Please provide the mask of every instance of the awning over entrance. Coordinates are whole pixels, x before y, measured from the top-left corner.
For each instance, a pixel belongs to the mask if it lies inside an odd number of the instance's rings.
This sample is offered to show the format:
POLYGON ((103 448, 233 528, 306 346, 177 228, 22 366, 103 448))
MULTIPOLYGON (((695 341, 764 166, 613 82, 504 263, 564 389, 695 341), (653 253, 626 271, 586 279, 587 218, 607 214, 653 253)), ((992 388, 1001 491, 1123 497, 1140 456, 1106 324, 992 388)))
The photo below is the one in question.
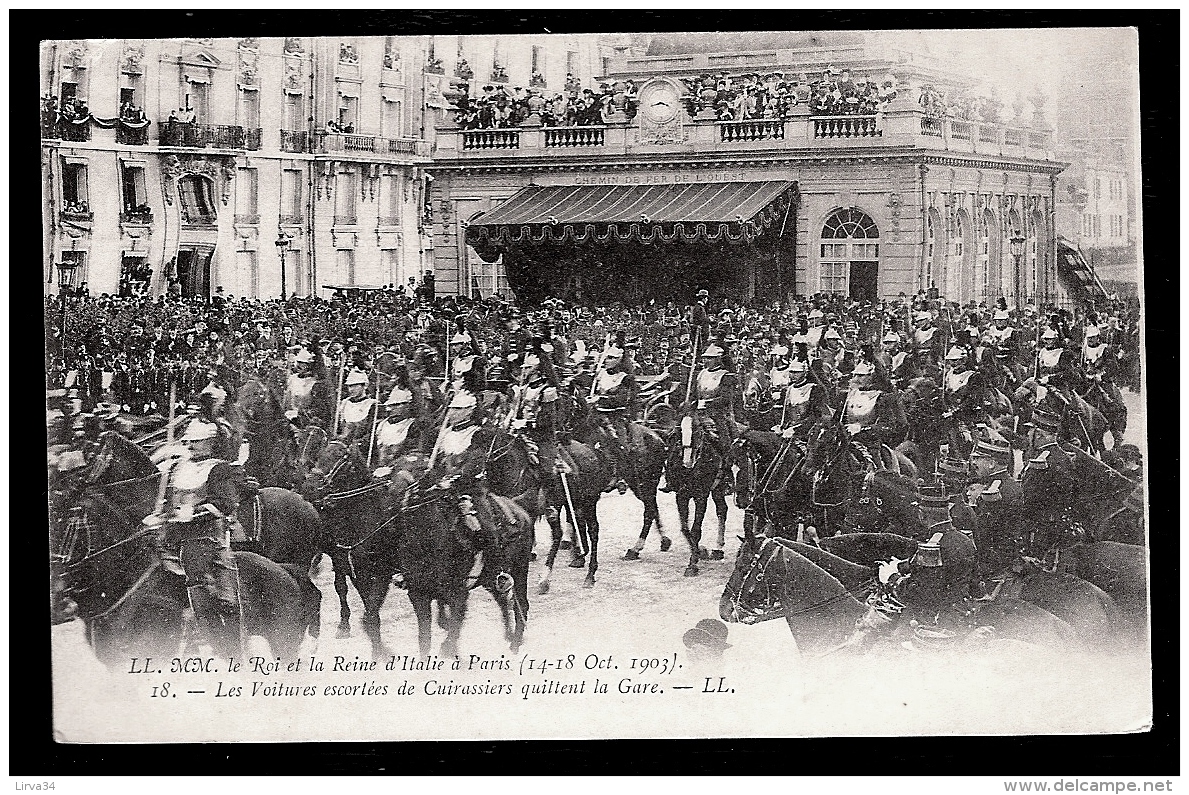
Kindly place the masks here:
POLYGON ((539 243, 633 241, 644 243, 715 242, 748 243, 761 235, 775 221, 781 220, 790 206, 797 183, 787 181, 768 181, 648 186, 528 186, 492 210, 471 221, 467 228, 467 242, 476 247, 494 243, 539 243))
POLYGON ((1077 248, 1067 242, 1062 238, 1057 239, 1057 255, 1058 275, 1066 284, 1070 291, 1079 295, 1084 300, 1106 299, 1107 295, 1093 268, 1085 259, 1077 248))

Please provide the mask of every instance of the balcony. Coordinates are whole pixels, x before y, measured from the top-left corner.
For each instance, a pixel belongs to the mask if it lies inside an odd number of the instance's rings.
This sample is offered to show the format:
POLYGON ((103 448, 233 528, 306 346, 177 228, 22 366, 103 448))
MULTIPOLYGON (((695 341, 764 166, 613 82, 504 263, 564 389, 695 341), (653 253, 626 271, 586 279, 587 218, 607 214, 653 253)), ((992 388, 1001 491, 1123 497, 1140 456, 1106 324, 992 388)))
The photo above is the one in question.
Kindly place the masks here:
POLYGON ((116 126, 116 141, 119 144, 134 145, 148 145, 148 125, 137 127, 130 127, 121 123, 116 126))
POLYGON ((476 129, 438 128, 435 153, 436 162, 501 159, 520 161, 598 153, 633 156, 691 154, 718 156, 741 154, 887 149, 892 148, 1047 161, 1056 160, 1051 132, 1010 127, 998 123, 927 116, 915 102, 909 107, 892 107, 878 115, 810 116, 805 108, 785 119, 761 119, 738 121, 686 118, 683 124, 683 142, 650 143, 639 138, 638 124, 609 122, 598 126, 546 127, 528 124, 512 128, 476 129))
POLYGON ((124 224, 141 225, 151 225, 153 221, 153 214, 150 208, 140 208, 138 209, 130 209, 122 211, 120 215, 120 222, 124 224))
POLYGON ((879 129, 876 116, 825 116, 812 118, 814 139, 862 138, 867 137, 878 137, 883 135, 883 130, 879 129))
POLYGON ((309 148, 309 134, 305 131, 300 131, 280 130, 280 145, 281 151, 291 153, 306 153, 309 148))
POLYGON ((571 127, 543 128, 545 147, 569 147, 602 146, 605 141, 605 127, 599 126, 575 126, 571 127))
POLYGON ((62 221, 85 222, 93 221, 93 213, 89 209, 89 205, 85 202, 78 202, 78 203, 66 201, 63 208, 60 212, 60 217, 62 221))
POLYGON ((290 226, 301 225, 303 222, 303 217, 299 214, 281 214, 279 218, 279 224, 283 226, 290 226))
POLYGON ((236 213, 234 216, 234 224, 241 226, 255 226, 260 224, 260 218, 259 214, 246 214, 236 213))
POLYGON ((243 127, 230 125, 213 125, 168 121, 160 128, 159 145, 166 146, 193 148, 211 147, 223 149, 258 149, 260 145, 260 129, 252 130, 254 146, 248 147, 249 136, 243 127))
POLYGON ((314 154, 336 154, 341 153, 350 154, 373 155, 382 157, 396 155, 419 157, 429 157, 429 145, 425 140, 409 138, 387 138, 373 135, 315 132, 314 137, 314 154))
POLYGON ((91 140, 91 125, 89 119, 81 123, 76 123, 60 118, 57 122, 56 126, 57 136, 61 141, 80 142, 87 142, 91 140))
POLYGON ((775 120, 764 119, 758 120, 720 122, 720 141, 724 143, 742 141, 781 140, 785 139, 785 124, 783 120, 775 120))
POLYGON ((334 217, 334 222, 335 226, 354 226, 358 224, 357 216, 353 215, 342 215, 336 214, 334 217))
POLYGON ((468 130, 462 132, 462 148, 466 150, 518 149, 520 145, 520 134, 518 130, 500 129, 492 129, 488 130, 468 130))

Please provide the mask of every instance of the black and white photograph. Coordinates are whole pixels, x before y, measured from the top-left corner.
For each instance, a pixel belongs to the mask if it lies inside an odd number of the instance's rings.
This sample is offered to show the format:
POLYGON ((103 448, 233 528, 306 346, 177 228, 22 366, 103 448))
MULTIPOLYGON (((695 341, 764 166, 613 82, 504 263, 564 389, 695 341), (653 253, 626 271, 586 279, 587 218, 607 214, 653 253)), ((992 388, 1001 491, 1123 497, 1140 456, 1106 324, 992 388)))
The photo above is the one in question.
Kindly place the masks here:
POLYGON ((390 36, 373 24, 366 35, 279 36, 43 39, 40 43, 40 205, 47 426, 49 591, 54 741, 65 744, 1082 735, 1144 733, 1153 727, 1139 92, 1140 37, 1129 27, 408 34, 393 11, 390 36))

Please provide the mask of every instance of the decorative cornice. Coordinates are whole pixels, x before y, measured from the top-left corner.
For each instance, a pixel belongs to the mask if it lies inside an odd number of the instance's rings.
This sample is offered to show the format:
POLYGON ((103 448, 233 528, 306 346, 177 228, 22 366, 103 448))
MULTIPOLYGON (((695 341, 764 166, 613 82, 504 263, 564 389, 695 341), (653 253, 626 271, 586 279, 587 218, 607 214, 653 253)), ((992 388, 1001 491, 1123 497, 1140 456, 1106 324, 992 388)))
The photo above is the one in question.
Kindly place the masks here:
POLYGON ((879 152, 786 155, 758 158, 752 153, 740 153, 741 159, 724 159, 719 152, 672 158, 627 159, 611 162, 605 159, 592 160, 560 161, 556 159, 515 161, 486 159, 451 162, 438 161, 426 167, 428 171, 467 174, 593 172, 615 172, 627 170, 648 171, 747 168, 798 167, 808 165, 847 165, 873 163, 945 166, 1039 174, 1057 175, 1069 167, 1067 162, 1003 159, 957 154, 936 153, 918 150, 879 152))

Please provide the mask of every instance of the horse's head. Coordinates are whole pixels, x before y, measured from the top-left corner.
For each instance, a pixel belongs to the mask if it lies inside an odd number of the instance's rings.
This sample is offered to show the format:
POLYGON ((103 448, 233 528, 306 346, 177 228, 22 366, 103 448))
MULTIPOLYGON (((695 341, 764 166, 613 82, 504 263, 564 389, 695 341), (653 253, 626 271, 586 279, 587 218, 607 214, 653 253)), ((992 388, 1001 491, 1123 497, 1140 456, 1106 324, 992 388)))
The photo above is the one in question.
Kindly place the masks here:
POLYGON ((275 421, 282 414, 280 404, 276 397, 264 382, 258 379, 252 379, 247 382, 239 389, 237 398, 234 405, 236 415, 243 418, 250 433, 252 428, 266 425, 275 421))
POLYGON ((298 462, 307 469, 312 468, 326 448, 328 441, 328 437, 325 430, 316 425, 310 425, 297 432, 296 440, 298 455, 298 462))
POLYGON ((323 503, 328 495, 337 491, 347 490, 361 486, 370 478, 363 457, 352 447, 340 441, 336 440, 330 442, 318 457, 314 466, 306 475, 302 483, 301 492, 304 499, 315 505, 323 503))
POLYGON ((742 401, 744 409, 750 411, 759 411, 763 403, 769 398, 770 384, 768 377, 761 369, 751 369, 744 380, 744 388, 742 394, 742 401))
POLYGON ((701 423, 691 414, 687 414, 681 418, 679 425, 679 434, 681 450, 681 458, 682 466, 687 469, 692 468, 695 464, 702 445, 704 431, 701 423))
POLYGON ((847 439, 845 429, 832 421, 822 421, 815 424, 807 436, 807 446, 805 466, 809 471, 824 471, 833 460, 837 458, 847 439))
POLYGON ((775 540, 748 531, 746 537, 742 539, 733 570, 725 586, 720 600, 719 615, 722 620, 735 623, 755 623, 769 610, 776 606, 773 599, 767 569, 781 548, 775 540))

